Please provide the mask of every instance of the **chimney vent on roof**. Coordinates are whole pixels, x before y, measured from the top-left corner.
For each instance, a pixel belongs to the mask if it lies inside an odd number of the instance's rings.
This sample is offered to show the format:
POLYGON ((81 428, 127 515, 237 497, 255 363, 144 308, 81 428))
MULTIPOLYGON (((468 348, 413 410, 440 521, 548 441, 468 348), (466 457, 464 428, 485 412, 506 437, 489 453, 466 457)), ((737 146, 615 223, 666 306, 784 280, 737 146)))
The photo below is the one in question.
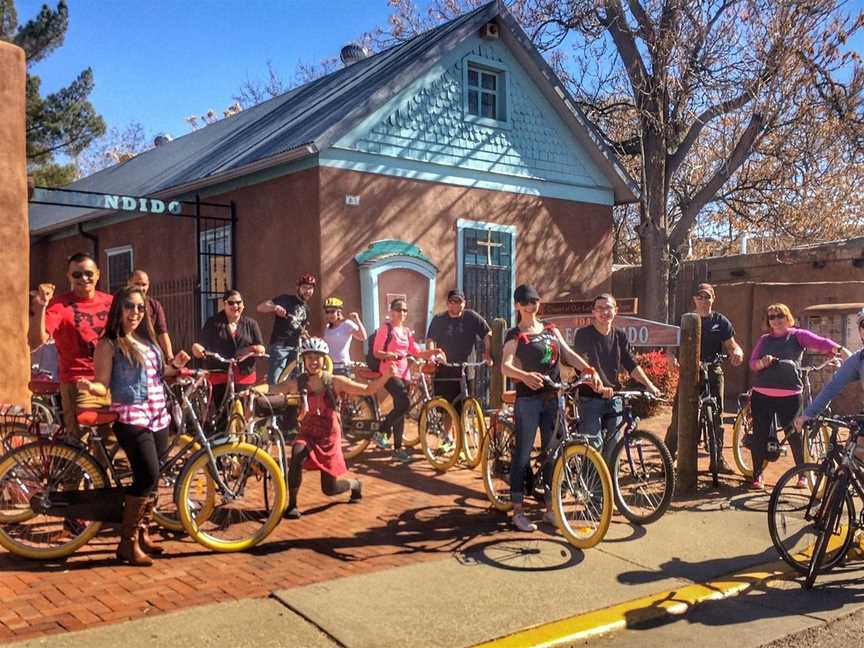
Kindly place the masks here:
POLYGON ((171 142, 173 138, 169 134, 165 133, 160 133, 154 138, 153 143, 156 148, 164 144, 171 142))
POLYGON ((500 35, 499 28, 498 24, 494 22, 491 22, 484 24, 480 31, 480 38, 487 40, 498 40, 500 35))
POLYGON ((344 66, 347 67, 357 62, 368 58, 371 54, 370 48, 353 43, 351 43, 342 48, 340 52, 340 58, 344 66))

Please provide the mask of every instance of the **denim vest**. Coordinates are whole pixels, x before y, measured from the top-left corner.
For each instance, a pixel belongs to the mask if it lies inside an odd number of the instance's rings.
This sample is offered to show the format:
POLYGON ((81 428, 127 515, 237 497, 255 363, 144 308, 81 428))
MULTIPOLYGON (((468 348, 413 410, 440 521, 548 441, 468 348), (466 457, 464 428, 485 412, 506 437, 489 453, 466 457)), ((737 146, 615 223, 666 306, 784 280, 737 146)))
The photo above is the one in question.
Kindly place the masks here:
MULTIPOLYGON (((122 352, 116 344, 113 358, 110 388, 112 402, 127 405, 145 403, 148 399, 148 388, 146 370, 146 365, 139 366, 129 361, 122 352)), ((156 353, 158 361, 158 370, 161 375, 162 361, 161 351, 154 345, 146 345, 156 353)))

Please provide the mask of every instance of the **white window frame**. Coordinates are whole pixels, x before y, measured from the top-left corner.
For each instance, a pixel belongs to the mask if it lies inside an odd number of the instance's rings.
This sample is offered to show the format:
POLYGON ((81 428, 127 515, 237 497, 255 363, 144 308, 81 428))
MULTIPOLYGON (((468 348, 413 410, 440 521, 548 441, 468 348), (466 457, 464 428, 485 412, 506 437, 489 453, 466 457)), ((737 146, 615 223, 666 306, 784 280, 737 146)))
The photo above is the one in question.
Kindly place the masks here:
MULTIPOLYGON (((110 261, 112 257, 128 253, 129 257, 130 276, 134 269, 134 253, 131 245, 125 245, 107 249, 105 250, 106 260, 105 269, 106 287, 106 291, 110 293, 114 292, 111 288, 112 280, 110 268, 110 261)), ((121 280, 118 286, 125 285, 129 277, 127 276, 121 280)))
POLYGON ((463 118, 467 122, 494 128, 511 128, 510 71, 498 61, 493 61, 475 56, 468 56, 463 61, 463 118), (481 86, 469 86, 469 70, 475 70, 480 74, 492 74, 496 76, 496 89, 494 93, 496 97, 496 118, 492 118, 471 114, 469 110, 469 93, 472 89, 478 91, 478 112, 482 103, 481 96, 483 92, 492 93, 482 90, 482 82, 478 76, 481 86))

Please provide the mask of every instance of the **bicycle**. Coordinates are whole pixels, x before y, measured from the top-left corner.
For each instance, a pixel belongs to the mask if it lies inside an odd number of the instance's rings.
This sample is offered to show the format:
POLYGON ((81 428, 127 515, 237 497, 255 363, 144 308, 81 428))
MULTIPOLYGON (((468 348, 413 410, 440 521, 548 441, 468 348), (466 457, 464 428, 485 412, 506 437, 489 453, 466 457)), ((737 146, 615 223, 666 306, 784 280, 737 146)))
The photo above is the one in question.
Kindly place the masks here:
POLYGON ((698 416, 699 439, 709 457, 709 467, 711 472, 713 488, 719 486, 719 470, 722 463, 722 450, 720 446, 716 427, 717 421, 722 415, 723 405, 711 391, 710 375, 728 356, 722 353, 716 355, 714 359, 706 362, 700 362, 700 375, 699 382, 700 390, 698 416))
POLYGON ((424 403, 420 416, 419 436, 424 455, 436 471, 443 472, 451 468, 462 455, 465 465, 470 468, 474 468, 480 463, 480 449, 486 433, 486 421, 484 412, 478 400, 469 394, 467 370, 488 365, 484 362, 465 362, 463 363, 437 363, 434 367, 460 368, 460 393, 450 404, 446 399, 436 398, 424 403), (448 416, 451 424, 447 426, 444 416, 448 416), (442 400, 450 405, 449 409, 442 404, 442 400), (433 409, 440 409, 441 412, 432 413, 433 409), (457 412, 461 403, 461 415, 457 412))
MULTIPOLYGON (((752 477, 752 469, 750 465, 749 446, 752 439, 752 418, 750 406, 751 390, 739 397, 739 409, 734 424, 732 445, 734 462, 740 474, 746 478, 752 477)), ((830 432, 828 428, 813 429, 808 427, 802 433, 802 439, 804 462, 817 462, 826 454, 830 432)), ((830 366, 837 367, 841 363, 835 358, 831 358, 819 365, 809 366, 796 366, 801 373, 804 388, 802 396, 805 407, 811 403, 813 399, 810 374, 824 369, 830 366)), ((777 444, 777 452, 784 457, 788 452, 789 439, 790 433, 788 428, 783 429, 775 418, 774 426, 775 430, 769 441, 777 444), (782 428, 784 437, 781 442, 779 433, 782 428)), ((779 362, 794 363, 790 360, 780 360, 779 362)))
MULTIPOLYGON (((620 397, 623 402, 622 420, 617 429, 622 434, 609 455, 609 465, 615 503, 618 510, 629 522, 641 525, 652 523, 662 517, 668 509, 674 492, 675 482, 674 464, 670 452, 663 441, 649 432, 637 429, 640 419, 635 413, 630 401, 637 398, 664 401, 644 391, 631 390, 615 392, 613 397, 620 397)), ((614 418, 619 414, 608 414, 603 418, 614 418)))
MULTIPOLYGON (((605 537, 612 515, 613 488, 609 471, 603 458, 591 445, 589 439, 579 434, 574 402, 576 387, 589 382, 590 378, 586 376, 569 383, 546 380, 546 384, 557 392, 558 410, 552 439, 546 454, 535 450, 525 476, 525 493, 542 502, 548 500, 555 517, 556 527, 572 546, 583 549, 593 547, 605 537), (553 462, 551 485, 546 487, 541 470, 546 461, 553 462)), ((509 406, 515 403, 515 392, 505 393, 506 406, 501 412, 493 414, 489 433, 485 436, 481 452, 481 460, 484 488, 491 503, 496 510, 507 511, 513 509, 510 497, 510 471, 515 442, 515 427, 509 415, 509 406)))
POLYGON ((818 573, 828 571, 844 560, 858 530, 862 529, 862 522, 856 514, 853 493, 864 504, 864 469, 853 453, 856 446, 857 436, 863 433, 861 416, 815 419, 807 424, 831 427, 827 454, 820 463, 808 463, 793 467, 780 478, 769 500, 768 519, 772 542, 784 561, 797 571, 806 575, 804 589, 811 589, 818 573), (812 479, 813 487, 805 492, 796 488, 795 484, 802 475, 812 479), (839 431, 845 427, 851 431, 846 441, 839 440, 839 431))

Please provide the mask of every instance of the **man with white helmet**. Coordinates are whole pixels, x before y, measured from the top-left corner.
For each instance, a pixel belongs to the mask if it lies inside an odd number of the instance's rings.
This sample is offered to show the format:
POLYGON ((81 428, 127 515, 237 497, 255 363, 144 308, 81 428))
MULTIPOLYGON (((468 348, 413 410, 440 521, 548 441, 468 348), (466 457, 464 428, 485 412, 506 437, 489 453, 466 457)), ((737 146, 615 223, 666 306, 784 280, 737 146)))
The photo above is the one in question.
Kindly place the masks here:
POLYGON ((299 415, 299 432, 293 444, 291 462, 288 477, 289 503, 284 516, 290 519, 296 519, 302 516, 296 504, 304 468, 321 471, 321 488, 325 495, 334 496, 350 490, 350 503, 361 499, 361 482, 356 479, 339 479, 347 470, 341 446, 341 426, 339 416, 338 398, 341 394, 356 395, 371 395, 381 391, 394 372, 384 372, 381 377, 369 384, 356 382, 344 376, 330 374, 324 371, 324 360, 330 351, 327 344, 322 338, 313 337, 300 341, 299 358, 304 371, 298 376, 278 385, 273 391, 278 393, 301 394, 302 398, 299 415))

